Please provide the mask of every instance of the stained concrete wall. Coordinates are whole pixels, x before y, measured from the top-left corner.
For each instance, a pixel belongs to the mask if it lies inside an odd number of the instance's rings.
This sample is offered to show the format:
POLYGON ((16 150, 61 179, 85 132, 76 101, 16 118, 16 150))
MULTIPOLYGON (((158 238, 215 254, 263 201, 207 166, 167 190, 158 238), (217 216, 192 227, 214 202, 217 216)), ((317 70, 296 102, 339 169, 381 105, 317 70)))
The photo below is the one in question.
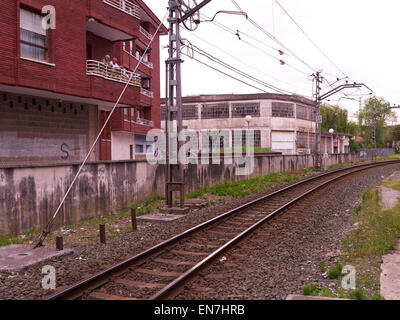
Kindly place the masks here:
MULTIPOLYGON (((115 210, 119 210, 151 197, 155 193, 163 195, 165 178, 163 165, 151 165, 144 161, 126 161, 124 162, 94 162, 87 165, 79 177, 56 222, 60 226, 115 210)), ((41 165, 30 167, 6 167, 0 168, 0 235, 23 233, 34 228, 43 227, 54 213, 59 202, 79 168, 79 164, 49 166, 41 165)), ((215 184, 249 178, 245 176, 236 176, 235 171, 238 164, 204 165, 187 165, 185 174, 188 193, 203 187, 215 184)), ((288 170, 298 170, 313 166, 312 156, 308 155, 280 156, 255 156, 253 177, 288 170)), ((359 160, 359 155, 355 154, 332 155, 327 164, 340 163, 359 160)))

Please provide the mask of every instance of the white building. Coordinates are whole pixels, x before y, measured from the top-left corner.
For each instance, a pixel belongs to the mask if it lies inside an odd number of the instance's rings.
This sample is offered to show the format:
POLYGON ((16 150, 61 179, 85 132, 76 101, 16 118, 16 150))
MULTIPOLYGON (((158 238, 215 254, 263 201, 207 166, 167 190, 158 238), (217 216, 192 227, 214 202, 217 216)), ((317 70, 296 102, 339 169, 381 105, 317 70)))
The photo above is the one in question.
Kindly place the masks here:
MULTIPOLYGON (((232 143, 232 131, 241 129, 243 133, 249 128, 255 131, 255 147, 265 148, 285 154, 313 153, 315 146, 315 110, 313 101, 300 96, 273 94, 243 94, 235 95, 206 95, 183 97, 183 123, 184 127, 198 132, 210 130, 231 130, 231 136, 230 140, 232 143), (251 116, 251 121, 247 116, 251 116)), ((322 134, 321 149, 323 153, 344 153, 349 152, 349 135, 322 134)), ((166 118, 165 98, 162 102, 162 120, 166 118)), ((200 138, 200 150, 210 146, 202 146, 200 138)), ((162 121, 162 129, 165 127, 165 121, 162 121)))

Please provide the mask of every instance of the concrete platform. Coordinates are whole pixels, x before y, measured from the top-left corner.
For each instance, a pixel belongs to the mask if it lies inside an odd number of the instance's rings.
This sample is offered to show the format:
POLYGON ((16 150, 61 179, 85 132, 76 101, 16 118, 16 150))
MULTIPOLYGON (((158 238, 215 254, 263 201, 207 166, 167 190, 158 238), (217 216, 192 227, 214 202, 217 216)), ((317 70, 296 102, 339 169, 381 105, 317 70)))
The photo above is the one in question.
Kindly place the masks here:
POLYGON ((153 214, 140 216, 136 219, 148 222, 161 223, 165 223, 174 221, 179 219, 185 217, 185 215, 177 215, 162 213, 158 213, 160 214, 153 214))
POLYGON ((328 300, 326 301, 333 300, 331 301, 338 300, 344 300, 342 301, 349 300, 349 299, 332 298, 328 297, 312 296, 294 295, 289 295, 286 299, 286 300, 309 301, 315 301, 328 300))
POLYGON ((209 203, 206 200, 202 199, 187 199, 184 204, 186 207, 193 208, 200 208, 204 207, 209 203))
POLYGON ((164 208, 160 209, 160 211, 162 214, 179 215, 185 215, 189 213, 190 209, 190 208, 187 207, 183 208, 177 207, 173 207, 171 208, 164 208))
POLYGON ((35 249, 32 248, 32 246, 20 245, 10 245, 8 246, 0 247, 0 271, 17 272, 25 268, 47 260, 56 257, 72 254, 74 250, 70 249, 66 249, 62 251, 58 251, 54 248, 42 247, 35 249))
MULTIPOLYGON (((382 257, 383 263, 381 264, 380 287, 380 295, 387 300, 400 300, 400 240, 397 240, 395 249, 382 257)), ((381 199, 380 203, 383 209, 386 210, 393 208, 399 203, 400 192, 391 188, 387 188, 382 185, 380 188, 381 199)), ((388 178, 384 181, 400 181, 400 171, 396 171, 388 178)))

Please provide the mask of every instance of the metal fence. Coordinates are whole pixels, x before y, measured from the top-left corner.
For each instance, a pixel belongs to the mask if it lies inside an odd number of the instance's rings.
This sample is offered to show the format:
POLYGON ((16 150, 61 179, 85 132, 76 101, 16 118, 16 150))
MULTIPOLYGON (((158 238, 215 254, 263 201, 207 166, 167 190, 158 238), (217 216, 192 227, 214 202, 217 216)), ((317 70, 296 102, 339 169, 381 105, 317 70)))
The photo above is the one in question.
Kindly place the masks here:
POLYGON ((375 157, 379 157, 383 156, 383 157, 396 154, 395 153, 395 150, 392 148, 365 148, 359 150, 360 154, 360 158, 363 160, 373 159, 375 157))

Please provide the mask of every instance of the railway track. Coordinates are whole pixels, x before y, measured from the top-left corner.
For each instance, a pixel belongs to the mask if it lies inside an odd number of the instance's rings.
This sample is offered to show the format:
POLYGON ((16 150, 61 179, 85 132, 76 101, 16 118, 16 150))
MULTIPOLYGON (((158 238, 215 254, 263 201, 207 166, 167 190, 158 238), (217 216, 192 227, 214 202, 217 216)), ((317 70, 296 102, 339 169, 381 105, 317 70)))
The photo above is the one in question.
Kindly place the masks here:
POLYGON ((48 297, 47 300, 91 299, 100 300, 147 300, 170 299, 176 296, 182 290, 183 286, 193 279, 199 271, 203 269, 218 258, 227 250, 252 233, 272 217, 293 206, 300 200, 310 195, 319 189, 333 182, 357 172, 373 169, 378 166, 392 165, 400 162, 396 160, 370 164, 366 164, 337 170, 300 181, 234 209, 184 232, 137 255, 105 270, 68 288, 62 290, 48 297))

